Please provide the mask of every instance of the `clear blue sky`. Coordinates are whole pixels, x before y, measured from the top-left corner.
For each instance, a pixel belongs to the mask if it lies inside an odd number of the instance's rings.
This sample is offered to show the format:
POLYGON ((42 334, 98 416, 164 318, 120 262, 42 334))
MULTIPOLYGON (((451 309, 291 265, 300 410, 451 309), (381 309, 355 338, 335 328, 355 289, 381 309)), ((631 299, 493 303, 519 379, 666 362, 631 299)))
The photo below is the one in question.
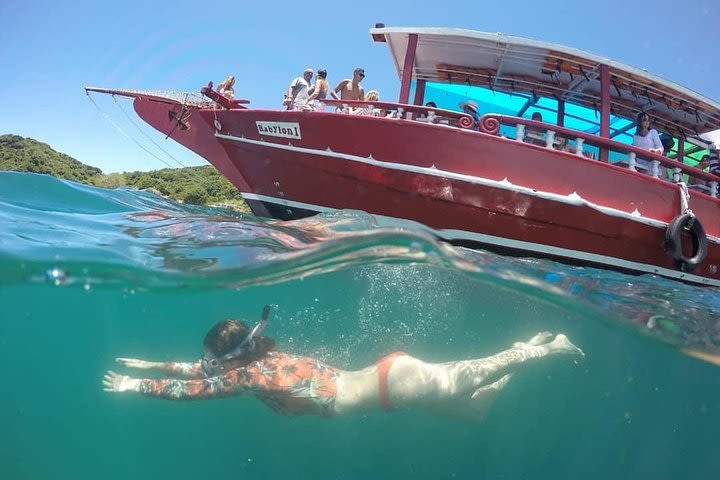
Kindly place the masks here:
MULTIPOLYGON (((217 83, 230 73, 236 74, 236 96, 250 99, 255 106, 278 108, 289 81, 306 67, 327 67, 330 84, 350 75, 356 65, 366 68, 365 88, 379 90, 384 99, 396 99, 400 87, 385 45, 372 43, 367 31, 378 21, 390 26, 427 26, 463 28, 525 36, 578 48, 646 69, 720 101, 720 0, 561 1, 557 0, 453 1, 426 3, 399 1, 328 2, 252 1, 208 2, 179 0, 162 2, 128 0, 121 2, 0 0, 0 134, 11 133, 35 138, 79 160, 108 172, 158 169, 166 166, 119 133, 84 95, 85 85, 135 89, 196 91, 211 79, 217 83)), ((126 132, 164 158, 163 154, 140 134, 108 96, 93 95, 96 101, 126 132)), ((146 131, 184 165, 200 165, 206 162, 138 121, 146 131)), ((122 106, 134 116, 130 101, 122 106)))

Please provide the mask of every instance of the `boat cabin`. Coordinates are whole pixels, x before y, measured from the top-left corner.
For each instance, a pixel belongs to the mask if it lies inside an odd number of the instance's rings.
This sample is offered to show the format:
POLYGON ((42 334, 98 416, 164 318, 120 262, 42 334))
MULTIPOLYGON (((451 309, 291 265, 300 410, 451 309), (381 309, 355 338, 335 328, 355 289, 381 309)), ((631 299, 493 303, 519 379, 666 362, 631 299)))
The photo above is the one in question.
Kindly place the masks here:
POLYGON ((572 48, 515 36, 458 29, 436 28, 387 28, 380 24, 370 31, 373 41, 387 44, 401 82, 398 104, 375 102, 374 107, 408 119, 472 128, 577 154, 665 179, 690 182, 690 187, 714 196, 718 195, 718 178, 695 168, 712 145, 711 139, 720 132, 720 104, 680 85, 637 68, 572 48), (652 128, 658 131, 666 148, 663 156, 631 146, 637 117, 642 111, 650 116, 652 128), (460 102, 474 100, 482 117, 476 126, 456 110, 460 102), (535 112, 542 114, 542 123, 530 119, 535 112), (431 100, 438 108, 423 107, 431 100))

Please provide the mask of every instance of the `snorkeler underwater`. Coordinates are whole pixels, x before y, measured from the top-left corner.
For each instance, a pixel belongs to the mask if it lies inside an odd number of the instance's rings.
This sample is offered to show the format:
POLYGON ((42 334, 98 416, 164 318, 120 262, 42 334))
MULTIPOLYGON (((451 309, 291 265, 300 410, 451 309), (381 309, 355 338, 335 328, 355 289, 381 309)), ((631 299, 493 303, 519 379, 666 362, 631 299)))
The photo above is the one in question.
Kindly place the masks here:
POLYGON ((137 392, 146 396, 175 400, 188 400, 248 394, 255 396, 280 414, 315 414, 327 417, 354 412, 381 409, 389 412, 399 408, 416 407, 476 419, 484 417, 491 402, 510 380, 513 373, 523 366, 557 355, 583 357, 584 353, 561 334, 556 336, 547 332, 539 333, 526 342, 515 342, 511 348, 486 358, 430 364, 402 352, 390 353, 374 365, 355 371, 344 371, 316 359, 281 352, 273 339, 261 335, 268 322, 270 307, 265 305, 261 319, 251 331, 243 321, 226 320, 214 325, 205 337, 203 344, 205 352, 201 360, 195 363, 146 361, 138 359, 118 358, 118 364, 137 369, 152 369, 186 378, 186 380, 168 378, 156 380, 134 378, 108 371, 102 381, 106 392, 137 392))

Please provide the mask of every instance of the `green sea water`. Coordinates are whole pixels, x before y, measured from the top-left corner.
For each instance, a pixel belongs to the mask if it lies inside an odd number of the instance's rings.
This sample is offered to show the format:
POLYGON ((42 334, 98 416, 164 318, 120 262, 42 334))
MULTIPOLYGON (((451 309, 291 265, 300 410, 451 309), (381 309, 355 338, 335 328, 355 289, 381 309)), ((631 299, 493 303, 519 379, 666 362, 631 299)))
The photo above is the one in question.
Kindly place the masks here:
POLYGON ((373 479, 422 478, 603 478, 715 478, 720 470, 716 441, 720 426, 720 367, 684 354, 683 348, 716 355, 720 343, 719 298, 715 290, 684 285, 651 276, 637 277, 538 260, 509 258, 443 246, 422 232, 374 227, 373 218, 360 212, 341 212, 306 223, 278 224, 225 211, 176 205, 143 192, 101 190, 30 174, 0 173, 0 376, 0 479, 252 478, 373 479), (278 415, 250 396, 207 401, 174 402, 103 392, 100 380, 107 369, 123 371, 114 361, 117 356, 161 360, 195 360, 200 356, 203 335, 214 322, 229 317, 257 319, 264 304, 274 305, 267 333, 285 350, 317 357, 344 369, 363 368, 389 352, 402 350, 432 362, 487 356, 544 330, 565 334, 587 354, 581 363, 557 357, 517 372, 483 422, 470 422, 417 411, 380 412, 329 419, 278 415))

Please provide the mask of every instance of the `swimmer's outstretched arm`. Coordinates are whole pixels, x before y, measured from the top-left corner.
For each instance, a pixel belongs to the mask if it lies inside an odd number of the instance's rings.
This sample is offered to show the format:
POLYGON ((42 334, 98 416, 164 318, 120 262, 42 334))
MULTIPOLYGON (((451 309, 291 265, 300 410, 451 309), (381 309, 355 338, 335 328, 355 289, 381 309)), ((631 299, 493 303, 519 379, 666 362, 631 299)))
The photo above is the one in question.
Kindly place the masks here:
POLYGON ((136 392, 146 396, 174 400, 192 400, 241 395, 248 391, 250 386, 242 369, 234 369, 222 375, 203 379, 184 380, 176 379, 140 379, 118 374, 112 371, 108 371, 103 378, 103 390, 109 392, 136 392))
POLYGON ((156 362, 130 358, 116 358, 115 362, 128 368, 132 368, 144 370, 160 370, 170 375, 183 378, 194 379, 205 378, 205 375, 203 374, 200 362, 188 363, 190 362, 156 362))

